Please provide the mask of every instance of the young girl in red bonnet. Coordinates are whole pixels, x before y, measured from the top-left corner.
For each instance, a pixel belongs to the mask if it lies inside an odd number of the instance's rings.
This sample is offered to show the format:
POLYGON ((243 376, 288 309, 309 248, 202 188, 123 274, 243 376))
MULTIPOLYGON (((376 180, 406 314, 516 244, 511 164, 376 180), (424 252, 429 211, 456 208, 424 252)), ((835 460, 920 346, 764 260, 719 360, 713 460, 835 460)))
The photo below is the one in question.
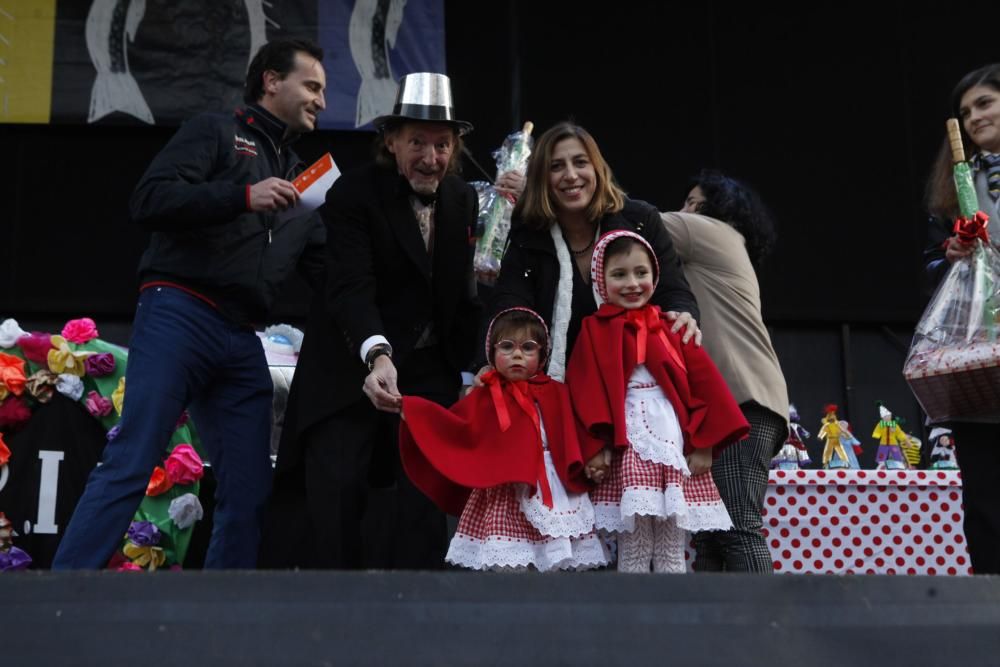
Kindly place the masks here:
POLYGON ((605 479, 591 493, 597 528, 617 536, 619 572, 685 572, 685 531, 726 530, 733 525, 710 474, 714 449, 742 439, 750 428, 713 363, 701 346, 683 344, 657 306, 649 304, 660 272, 654 254, 645 239, 631 231, 610 231, 598 241, 593 254, 591 277, 599 311, 585 318, 565 374, 574 408, 590 434, 603 440, 609 448, 606 460, 593 459, 589 475, 600 478, 610 458, 605 479))
MULTIPOLYGON (((606 549, 594 530, 594 509, 587 495, 584 459, 566 387, 543 374, 548 350, 548 332, 543 320, 530 309, 516 308, 501 312, 489 325, 486 354, 493 368, 482 376, 482 385, 448 410, 419 397, 403 397, 400 445, 402 462, 414 484, 445 511, 461 517, 446 557, 447 563, 478 570, 525 569, 587 569, 607 565, 606 549)), ((600 453, 601 444, 595 441, 586 446, 592 455, 600 453)))

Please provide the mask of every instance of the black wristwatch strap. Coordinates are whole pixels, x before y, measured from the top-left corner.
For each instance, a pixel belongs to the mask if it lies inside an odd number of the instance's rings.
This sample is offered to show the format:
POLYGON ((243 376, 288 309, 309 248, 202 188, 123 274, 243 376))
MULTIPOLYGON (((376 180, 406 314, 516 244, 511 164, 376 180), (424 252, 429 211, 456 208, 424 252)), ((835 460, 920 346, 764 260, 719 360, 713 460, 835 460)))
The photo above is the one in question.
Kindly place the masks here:
POLYGON ((370 372, 374 370, 374 364, 376 359, 380 356, 385 355, 391 358, 392 354, 391 348, 387 345, 381 344, 373 347, 368 353, 366 362, 370 372))

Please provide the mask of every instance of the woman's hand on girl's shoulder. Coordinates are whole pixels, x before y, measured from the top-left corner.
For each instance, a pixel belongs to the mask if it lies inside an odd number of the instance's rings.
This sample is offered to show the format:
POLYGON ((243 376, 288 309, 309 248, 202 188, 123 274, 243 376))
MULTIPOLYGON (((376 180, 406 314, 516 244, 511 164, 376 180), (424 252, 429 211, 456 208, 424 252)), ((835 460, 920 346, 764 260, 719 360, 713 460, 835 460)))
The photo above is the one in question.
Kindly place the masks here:
POLYGON ((682 343, 686 344, 693 338, 696 346, 701 346, 702 342, 702 333, 695 318, 689 312, 666 311, 665 316, 674 323, 671 329, 671 333, 678 333, 683 327, 685 331, 682 336, 682 343))

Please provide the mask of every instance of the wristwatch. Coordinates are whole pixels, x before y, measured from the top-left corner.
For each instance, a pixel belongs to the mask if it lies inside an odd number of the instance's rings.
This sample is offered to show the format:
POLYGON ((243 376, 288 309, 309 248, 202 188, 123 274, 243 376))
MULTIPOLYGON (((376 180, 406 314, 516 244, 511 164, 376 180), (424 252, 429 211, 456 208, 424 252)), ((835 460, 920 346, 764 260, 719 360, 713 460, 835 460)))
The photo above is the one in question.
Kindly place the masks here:
POLYGON ((373 347, 367 354, 366 363, 370 372, 374 370, 374 364, 376 359, 380 356, 385 355, 391 358, 392 356, 392 350, 389 345, 381 344, 373 347))

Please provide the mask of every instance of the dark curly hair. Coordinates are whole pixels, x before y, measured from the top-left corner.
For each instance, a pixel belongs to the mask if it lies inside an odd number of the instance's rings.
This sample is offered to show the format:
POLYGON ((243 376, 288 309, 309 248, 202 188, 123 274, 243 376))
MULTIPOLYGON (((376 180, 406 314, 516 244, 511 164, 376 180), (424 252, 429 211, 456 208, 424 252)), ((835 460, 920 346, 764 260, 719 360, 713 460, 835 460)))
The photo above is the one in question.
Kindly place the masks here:
POLYGON ((698 186, 706 199, 698 209, 698 213, 726 222, 743 235, 750 260, 754 267, 759 267, 774 248, 777 239, 773 217, 756 192, 747 185, 714 169, 704 169, 690 181, 688 191, 698 186))

